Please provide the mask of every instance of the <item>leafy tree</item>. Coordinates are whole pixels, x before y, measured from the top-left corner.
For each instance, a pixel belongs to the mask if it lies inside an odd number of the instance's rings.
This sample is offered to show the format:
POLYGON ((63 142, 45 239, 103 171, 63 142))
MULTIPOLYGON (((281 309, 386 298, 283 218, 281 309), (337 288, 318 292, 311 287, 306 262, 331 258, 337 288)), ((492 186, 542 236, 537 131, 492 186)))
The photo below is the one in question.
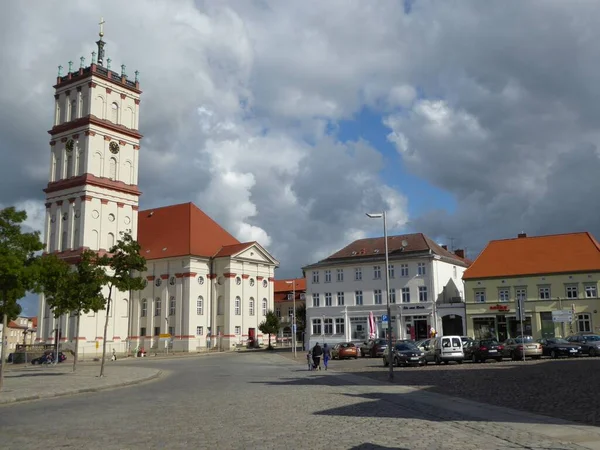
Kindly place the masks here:
POLYGON ((140 246, 138 242, 133 239, 129 233, 122 233, 122 238, 110 249, 108 254, 97 258, 96 262, 97 266, 104 268, 103 284, 108 288, 108 294, 105 300, 106 317, 104 327, 102 356, 100 373, 100 377, 104 376, 104 370, 106 351, 107 331, 111 304, 114 291, 125 292, 141 290, 144 288, 144 281, 140 274, 146 270, 146 261, 144 257, 140 255, 140 246), (137 272, 138 276, 134 276, 134 272, 137 272))
POLYGON ((274 348, 271 345, 271 334, 277 334, 279 330, 280 326, 280 321, 275 312, 271 310, 266 313, 265 319, 258 327, 261 332, 268 334, 268 349, 271 350, 274 348))
POLYGON ((296 308, 296 322, 297 330, 298 332, 302 332, 303 339, 302 339, 304 345, 304 339, 306 327, 306 306, 304 303, 299 305, 296 308))
MULTIPOLYGON (((27 291, 36 287, 36 278, 38 273, 36 269, 38 256, 35 254, 44 248, 38 232, 23 233, 21 226, 27 217, 26 211, 17 211, 13 206, 0 210, 0 307, 3 317, 3 327, 0 346, 4 350, 8 321, 8 317, 20 312, 17 300, 25 295, 27 291)), ((0 364, 0 391, 3 384, 5 364, 0 364)), ((6 357, 3 351, 2 358, 6 357)))
POLYGON ((56 318, 64 314, 72 313, 76 314, 75 345, 73 359, 73 372, 75 372, 78 358, 79 333, 81 314, 91 311, 97 312, 104 308, 104 299, 102 295, 102 290, 104 278, 104 269, 95 265, 96 254, 89 250, 85 250, 74 267, 53 255, 45 255, 42 259, 42 276, 41 289, 45 294, 48 305, 53 311, 56 318))

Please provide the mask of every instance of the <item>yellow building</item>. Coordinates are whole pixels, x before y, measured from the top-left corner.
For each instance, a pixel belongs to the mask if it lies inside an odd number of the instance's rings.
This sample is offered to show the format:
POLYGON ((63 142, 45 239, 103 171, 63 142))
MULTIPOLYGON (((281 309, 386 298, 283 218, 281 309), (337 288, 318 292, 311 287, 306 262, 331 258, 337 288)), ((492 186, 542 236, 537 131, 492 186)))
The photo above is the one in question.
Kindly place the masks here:
POLYGON ((543 337, 563 337, 578 333, 600 333, 600 301, 598 297, 598 286, 600 279, 600 245, 589 232, 530 237, 523 233, 516 238, 491 241, 475 261, 464 273, 463 280, 465 287, 467 326, 468 334, 474 338, 495 337, 500 341, 521 335, 521 321, 517 319, 517 305, 520 298, 524 306, 523 334, 531 336, 535 339, 543 337), (557 322, 559 313, 552 313, 563 309, 563 322, 557 322))

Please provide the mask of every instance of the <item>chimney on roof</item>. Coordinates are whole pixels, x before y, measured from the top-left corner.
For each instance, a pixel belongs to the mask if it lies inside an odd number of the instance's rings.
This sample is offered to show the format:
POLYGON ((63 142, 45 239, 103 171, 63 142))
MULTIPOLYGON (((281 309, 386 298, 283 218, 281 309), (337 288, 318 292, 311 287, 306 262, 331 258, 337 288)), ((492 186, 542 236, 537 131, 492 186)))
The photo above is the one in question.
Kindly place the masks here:
POLYGON ((456 256, 457 256, 464 259, 465 258, 465 254, 463 249, 456 249, 454 252, 456 256))
POLYGON ((448 250, 448 246, 446 245, 441 245, 441 246, 444 250, 448 250))
POLYGON ((527 236, 528 235, 524 232, 522 232, 518 234, 518 238, 526 238, 527 236))

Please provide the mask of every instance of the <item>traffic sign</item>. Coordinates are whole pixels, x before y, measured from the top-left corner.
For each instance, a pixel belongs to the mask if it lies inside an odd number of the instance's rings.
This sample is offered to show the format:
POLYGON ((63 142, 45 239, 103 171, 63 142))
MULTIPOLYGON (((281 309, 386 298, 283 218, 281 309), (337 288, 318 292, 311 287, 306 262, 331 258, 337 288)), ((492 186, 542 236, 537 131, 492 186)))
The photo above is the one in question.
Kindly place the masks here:
POLYGON ((387 314, 385 314, 381 316, 382 326, 387 326, 388 322, 389 322, 389 318, 387 314))
POLYGON ((164 338, 170 338, 171 336, 171 335, 167 333, 165 334, 161 334, 160 333, 159 338, 163 339, 164 338))
POLYGON ((295 324, 294 323, 292 327, 293 329, 293 333, 296 333, 297 327, 296 329, 297 325, 295 324))
POLYGON ((553 322, 558 323, 571 323, 573 320, 573 314, 572 310, 555 310, 557 311, 552 311, 552 318, 553 322))

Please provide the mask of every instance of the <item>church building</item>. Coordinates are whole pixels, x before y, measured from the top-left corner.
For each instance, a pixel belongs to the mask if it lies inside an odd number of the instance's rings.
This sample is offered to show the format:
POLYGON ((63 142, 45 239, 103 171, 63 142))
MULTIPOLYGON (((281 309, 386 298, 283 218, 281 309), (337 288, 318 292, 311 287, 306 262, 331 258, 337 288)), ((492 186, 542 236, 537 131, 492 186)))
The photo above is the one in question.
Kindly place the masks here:
MULTIPOLYGON (((55 87, 54 123, 51 130, 49 183, 46 188, 45 250, 73 263, 85 248, 104 253, 114 245, 122 232, 128 232, 142 245, 142 255, 147 259, 146 286, 141 292, 113 292, 106 346, 120 353, 143 347, 148 350, 164 345, 178 351, 196 351, 217 347, 227 349, 250 340, 261 343, 262 337, 258 329, 268 310, 274 309, 274 271, 279 263, 257 242, 241 243, 193 204, 189 203, 139 211, 138 177, 141 135, 139 131, 140 87, 137 70, 134 80, 130 80, 123 64, 120 73, 113 71, 105 55, 102 22, 97 53, 93 51, 91 64, 87 67, 82 56, 78 70, 69 62, 68 72, 64 76, 60 67, 55 87)), ((78 338, 80 352, 87 355, 97 353, 101 347, 106 311, 82 315, 79 336, 75 336, 75 316, 54 318, 42 294, 39 301, 37 342, 52 343, 57 339, 66 345, 78 338)))

